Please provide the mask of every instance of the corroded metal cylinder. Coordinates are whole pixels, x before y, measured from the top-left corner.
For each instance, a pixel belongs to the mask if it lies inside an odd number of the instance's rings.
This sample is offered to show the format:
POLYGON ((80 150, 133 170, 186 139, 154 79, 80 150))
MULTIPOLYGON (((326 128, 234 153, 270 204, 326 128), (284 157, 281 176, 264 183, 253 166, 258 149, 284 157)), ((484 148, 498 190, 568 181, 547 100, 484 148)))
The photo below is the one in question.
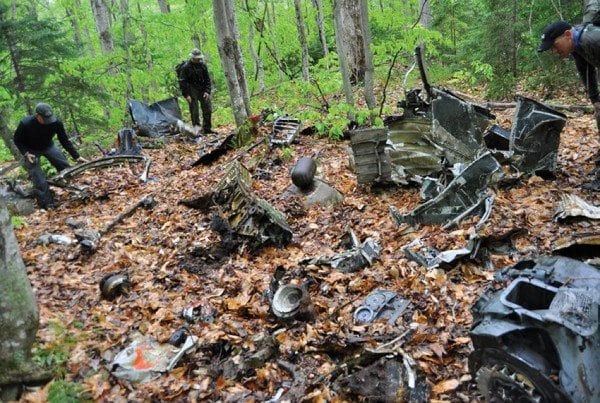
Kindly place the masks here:
POLYGON ((308 190, 312 188, 315 174, 317 169, 316 163, 312 158, 306 157, 301 157, 298 161, 292 170, 291 177, 293 184, 299 188, 304 190, 308 190))

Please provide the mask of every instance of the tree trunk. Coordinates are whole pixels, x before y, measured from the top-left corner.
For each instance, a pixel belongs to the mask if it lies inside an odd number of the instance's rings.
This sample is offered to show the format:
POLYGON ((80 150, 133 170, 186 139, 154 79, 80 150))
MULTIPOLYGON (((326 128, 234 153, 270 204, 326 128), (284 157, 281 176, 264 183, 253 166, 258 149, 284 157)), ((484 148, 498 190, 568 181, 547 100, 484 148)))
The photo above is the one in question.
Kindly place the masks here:
POLYGON ((66 14, 71 24, 73 31, 73 35, 75 44, 79 49, 83 48, 83 43, 81 37, 81 32, 78 19, 77 20, 76 12, 68 5, 65 9, 66 14))
POLYGON ((257 82, 258 88, 258 92, 260 93, 264 92, 265 88, 265 79, 264 66, 260 57, 255 47, 254 42, 254 33, 255 29, 254 16, 250 9, 249 5, 248 0, 245 0, 244 4, 245 6, 245 10, 250 16, 253 21, 252 22, 249 27, 248 35, 249 47, 254 63, 254 78, 257 82))
POLYGON ((309 64, 308 57, 309 59, 308 47, 306 38, 306 34, 302 12, 301 7, 300 0, 294 0, 295 11, 296 17, 296 22, 302 53, 302 77, 304 81, 309 81, 309 64))
MULTIPOLYGON (((155 94, 158 90, 158 85, 155 76, 153 73, 154 65, 151 52, 149 48, 148 41, 148 32, 143 22, 143 18, 140 3, 138 0, 137 5, 139 28, 142 36, 143 44, 143 48, 144 60, 146 64, 146 69, 149 74, 151 78, 150 85, 150 90, 155 94)), ((144 102, 151 103, 151 100, 149 96, 149 88, 146 86, 140 89, 143 95, 144 102)))
POLYGON ((368 16, 368 4, 367 0, 361 0, 361 26, 363 43, 364 59, 364 70, 365 74, 364 83, 364 94, 366 103, 370 111, 374 112, 376 105, 374 93, 374 74, 373 55, 370 47, 372 42, 368 16))
MULTIPOLYGON (((270 52, 275 62, 278 67, 279 81, 283 81, 285 72, 284 68, 281 62, 281 58, 279 56, 279 49, 276 41, 273 35, 271 35, 271 45, 272 49, 270 52)), ((272 10, 270 11, 268 6, 270 2, 265 2, 265 6, 261 30, 258 31, 261 32, 261 37, 264 37, 264 31, 265 21, 268 22, 269 27, 275 27, 274 4, 272 4, 272 10)), ((267 46, 266 40, 264 45, 267 46)))
POLYGON ((170 13, 170 6, 167 0, 158 0, 158 4, 161 12, 162 14, 166 14, 170 13))
POLYGON ((327 40, 324 28, 324 21, 322 0, 313 0, 313 4, 317 11, 316 19, 320 42, 322 47, 323 55, 325 57, 327 57, 329 53, 329 49, 328 47, 327 40))
POLYGON ((14 143, 13 134, 6 124, 6 118, 4 110, 0 110, 0 134, 4 143, 7 148, 11 153, 16 161, 22 161, 22 156, 20 152, 14 143))
POLYGON ((123 35, 123 46, 125 62, 126 74, 126 78, 125 99, 131 99, 133 94, 132 73, 131 71, 132 67, 130 51, 129 47, 130 25, 129 0, 120 0, 120 5, 122 17, 123 35))
POLYGON ((432 18, 430 4, 430 0, 419 0, 419 10, 420 14, 419 21, 421 25, 427 28, 429 28, 431 25, 432 18))
POLYGON ((90 0, 97 31, 99 35, 102 50, 106 53, 112 52, 114 49, 113 39, 110 30, 110 13, 105 0, 90 0))
POLYGON ((235 19, 234 4, 234 0, 213 0, 214 23, 216 28, 217 42, 222 68, 227 82, 231 104, 237 127, 241 127, 247 119, 250 114, 249 100, 241 51, 238 38, 239 38, 237 26, 235 19))
POLYGON ((512 34, 513 38, 511 50, 511 67, 513 78, 517 78, 518 73, 517 66, 517 39, 519 35, 517 31, 517 17, 518 19, 517 10, 517 0, 513 0, 512 9, 512 34))
POLYGON ((14 383, 21 375, 28 375, 31 354, 30 350, 34 342, 39 323, 39 316, 33 291, 28 279, 27 274, 12 227, 7 209, 4 201, 0 199, 0 385, 14 383))
MULTIPOLYGON (((350 82, 354 84, 364 80, 364 49, 361 28, 361 2, 354 0, 334 0, 334 22, 336 26, 336 43, 339 38, 344 44, 345 55, 349 70, 350 82)), ((341 51, 338 50, 338 55, 341 59, 341 51)))
POLYGON ((346 98, 346 102, 350 105, 354 104, 352 90, 347 53, 347 45, 344 37, 343 20, 341 13, 342 3, 340 0, 334 0, 334 22, 336 45, 336 49, 338 54, 340 69, 343 85, 343 90, 346 98))

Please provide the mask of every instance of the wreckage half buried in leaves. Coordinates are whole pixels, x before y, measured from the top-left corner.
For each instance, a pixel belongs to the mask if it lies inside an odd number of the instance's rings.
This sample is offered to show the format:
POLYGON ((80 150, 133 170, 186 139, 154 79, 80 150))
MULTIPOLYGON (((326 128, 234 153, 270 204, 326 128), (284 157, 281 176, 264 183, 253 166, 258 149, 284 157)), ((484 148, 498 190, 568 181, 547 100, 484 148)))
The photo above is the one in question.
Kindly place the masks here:
POLYGON ((217 208, 220 221, 228 228, 221 228, 218 230, 228 232, 245 242, 248 242, 256 247, 264 246, 270 244, 281 247, 289 243, 292 238, 292 231, 287 222, 284 215, 266 201, 257 197, 251 190, 251 175, 243 164, 235 159, 228 167, 224 176, 211 192, 205 194, 194 200, 182 200, 182 204, 203 210, 212 207, 217 208))

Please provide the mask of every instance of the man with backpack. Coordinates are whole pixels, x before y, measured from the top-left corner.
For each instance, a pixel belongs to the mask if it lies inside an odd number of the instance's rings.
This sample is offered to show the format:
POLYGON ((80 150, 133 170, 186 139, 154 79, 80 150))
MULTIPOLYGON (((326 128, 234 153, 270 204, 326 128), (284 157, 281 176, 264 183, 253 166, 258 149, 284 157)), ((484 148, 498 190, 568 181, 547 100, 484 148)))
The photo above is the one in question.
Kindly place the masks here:
POLYGON ((191 117, 192 125, 196 126, 200 126, 198 102, 202 111, 202 126, 204 134, 214 133, 211 126, 211 115, 212 111, 211 104, 211 84, 207 66, 204 62, 204 57, 199 49, 193 49, 189 55, 189 60, 176 67, 180 87, 182 94, 188 103, 191 117))
MULTIPOLYGON (((591 23, 595 18, 591 15, 595 1, 588 2, 591 8, 583 18, 590 22, 581 25, 574 26, 564 21, 557 21, 545 26, 541 36, 542 40, 537 52, 550 50, 560 58, 566 58, 572 55, 581 79, 586 89, 589 98, 593 105, 598 129, 600 131, 600 93, 598 89, 597 69, 600 65, 600 27, 591 23)), ((595 161, 596 167, 592 173, 594 177, 592 181, 584 185, 584 188, 593 190, 600 191, 600 153, 598 153, 595 161)))

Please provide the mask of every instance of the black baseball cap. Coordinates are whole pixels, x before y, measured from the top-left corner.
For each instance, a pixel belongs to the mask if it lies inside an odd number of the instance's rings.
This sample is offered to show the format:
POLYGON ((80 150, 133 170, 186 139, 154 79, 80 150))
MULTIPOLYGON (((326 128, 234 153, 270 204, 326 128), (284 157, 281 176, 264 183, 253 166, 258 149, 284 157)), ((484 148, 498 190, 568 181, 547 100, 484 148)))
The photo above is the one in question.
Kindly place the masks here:
POLYGON ((564 34, 564 32, 572 28, 571 24, 561 20, 562 21, 556 21, 546 26, 542 32, 541 39, 541 43, 538 49, 538 52, 542 52, 546 51, 552 47, 555 40, 559 37, 564 34))
POLYGON ((46 103, 38 103, 35 108, 35 113, 41 116, 45 124, 48 124, 53 123, 57 121, 57 119, 54 115, 51 106, 46 103))

